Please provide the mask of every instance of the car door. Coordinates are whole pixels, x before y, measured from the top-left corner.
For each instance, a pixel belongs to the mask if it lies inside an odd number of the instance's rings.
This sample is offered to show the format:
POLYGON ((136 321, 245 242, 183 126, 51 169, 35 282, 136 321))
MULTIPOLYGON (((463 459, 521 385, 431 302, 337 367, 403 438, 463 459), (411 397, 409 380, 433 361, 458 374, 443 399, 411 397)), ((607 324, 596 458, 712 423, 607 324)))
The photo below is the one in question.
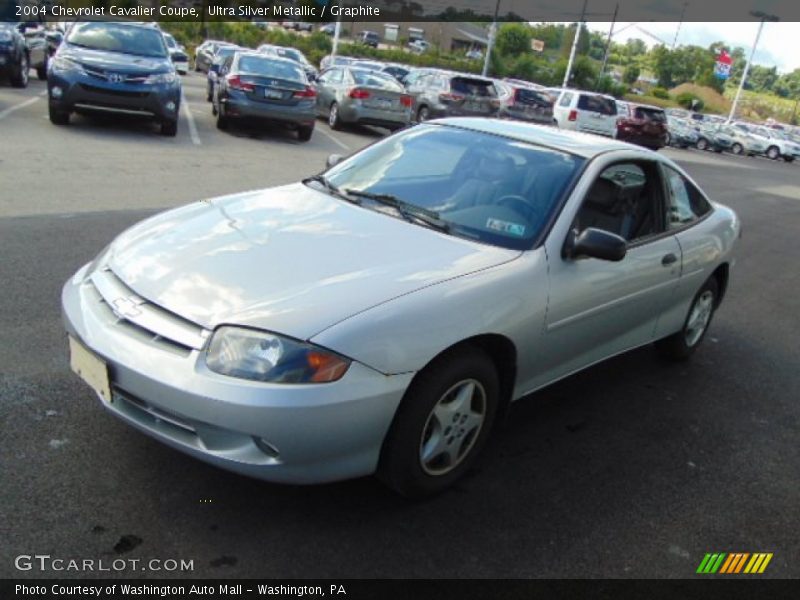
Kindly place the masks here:
POLYGON ((637 159, 616 161, 584 174, 583 196, 573 203, 573 209, 563 211, 560 220, 570 220, 553 230, 546 243, 549 272, 549 296, 544 335, 546 351, 537 356, 541 376, 546 380, 553 380, 613 355, 653 340, 659 317, 668 306, 678 284, 681 270, 681 249, 675 237, 668 231, 664 222, 664 185, 656 161, 637 159), (627 241, 627 255, 619 262, 583 257, 570 257, 565 249, 570 237, 590 227, 606 230, 619 235, 627 241))
POLYGON ((323 85, 319 86, 317 100, 319 109, 319 114, 326 116, 330 114, 330 108, 333 103, 337 101, 337 93, 343 84, 344 72, 343 68, 332 68, 324 74, 324 80, 323 85))

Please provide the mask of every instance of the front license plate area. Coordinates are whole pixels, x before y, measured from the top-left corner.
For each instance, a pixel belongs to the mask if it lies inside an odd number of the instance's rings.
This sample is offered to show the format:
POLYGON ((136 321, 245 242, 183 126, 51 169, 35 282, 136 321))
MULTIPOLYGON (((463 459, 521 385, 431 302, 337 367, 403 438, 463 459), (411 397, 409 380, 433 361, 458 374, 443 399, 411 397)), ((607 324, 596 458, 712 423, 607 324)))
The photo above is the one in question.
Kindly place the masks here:
POLYGON ((97 393, 103 398, 103 400, 110 403, 112 399, 107 364, 101 359, 92 353, 79 342, 71 336, 69 338, 70 366, 71 370, 79 376, 97 393))

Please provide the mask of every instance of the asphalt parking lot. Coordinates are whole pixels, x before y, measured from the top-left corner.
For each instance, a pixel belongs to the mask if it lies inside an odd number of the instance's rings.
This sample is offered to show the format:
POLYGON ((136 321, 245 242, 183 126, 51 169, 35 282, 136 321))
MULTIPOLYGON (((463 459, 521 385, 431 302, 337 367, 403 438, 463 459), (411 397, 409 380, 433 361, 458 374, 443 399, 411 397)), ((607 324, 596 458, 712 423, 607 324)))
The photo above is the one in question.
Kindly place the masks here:
POLYGON ((411 577, 691 577, 706 552, 774 552, 766 577, 800 577, 800 443, 800 298, 800 166, 762 159, 667 149, 714 198, 735 208, 743 220, 744 234, 728 294, 702 348, 690 363, 676 366, 662 362, 649 347, 631 352, 561 382, 518 403, 497 430, 477 468, 452 491, 420 504, 403 501, 370 478, 310 488, 273 485, 226 473, 168 449, 108 416, 86 386, 68 371, 66 337, 60 320, 59 295, 62 282, 124 228, 155 211, 203 198, 292 182, 321 170, 329 153, 349 153, 381 137, 381 130, 332 131, 321 120, 308 144, 281 129, 217 131, 198 74, 184 77, 185 100, 177 138, 160 137, 154 125, 133 121, 120 123, 73 116, 70 127, 55 127, 48 122, 43 82, 35 81, 24 91, 0 85, 0 399, 0 577, 56 576, 62 573, 17 572, 13 558, 24 553, 66 558, 193 559, 192 573, 121 571, 126 576, 406 578, 411 577))

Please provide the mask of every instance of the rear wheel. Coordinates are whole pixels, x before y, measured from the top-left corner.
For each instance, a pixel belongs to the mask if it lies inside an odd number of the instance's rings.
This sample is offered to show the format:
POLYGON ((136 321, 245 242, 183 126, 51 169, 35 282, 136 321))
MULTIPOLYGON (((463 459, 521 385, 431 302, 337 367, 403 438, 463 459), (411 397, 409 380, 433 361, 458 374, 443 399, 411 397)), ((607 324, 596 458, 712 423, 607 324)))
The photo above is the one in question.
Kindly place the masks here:
POLYGON ((314 128, 313 126, 306 126, 302 127, 298 127, 297 131, 298 139, 301 141, 305 142, 310 140, 312 136, 314 128))
POLYGON ((418 374, 408 389, 393 421, 383 447, 377 473, 380 479, 396 491, 408 497, 422 497, 440 492, 450 486, 466 473, 474 463, 489 434, 497 408, 500 387, 497 373, 489 357, 477 348, 465 347, 444 355, 436 360, 418 374))
POLYGON ((776 146, 770 146, 767 151, 766 154, 767 157, 773 160, 775 160, 780 157, 780 152, 778 147, 776 146))
POLYGON ((207 95, 206 93, 207 98, 207 102, 212 102, 213 100, 213 89, 210 83, 208 83, 207 86, 207 95))
POLYGON ((70 114, 68 111, 64 111, 55 109, 52 105, 48 105, 50 122, 56 125, 67 125, 69 121, 70 114))
POLYGON ((743 154, 743 150, 744 150, 742 145, 738 143, 734 143, 732 147, 732 153, 738 155, 739 155, 743 154))
POLYGON ((335 102, 331 105, 329 115, 328 122, 331 129, 337 130, 341 128, 342 123, 339 114, 339 109, 338 104, 335 102))
POLYGON ((718 302, 719 287, 716 278, 712 276, 704 284, 697 293, 693 300, 683 327, 680 331, 655 343, 656 348, 661 355, 671 360, 680 361, 688 359, 694 352, 704 338, 710 324, 718 302))
POLYGON ((696 145, 697 149, 701 150, 705 150, 708 149, 709 143, 708 145, 708 140, 702 137, 697 140, 696 145))
POLYGON ((417 118, 418 122, 422 122, 426 121, 430 119, 430 111, 428 107, 423 106, 418 109, 417 118))
POLYGON ((223 109, 221 103, 217 109, 217 114, 216 125, 219 130, 224 130, 228 129, 229 121, 228 117, 223 114, 223 109))
POLYGON ((29 73, 30 63, 27 54, 23 53, 17 70, 13 72, 10 78, 10 81, 13 87, 22 88, 27 87, 29 80, 29 73))

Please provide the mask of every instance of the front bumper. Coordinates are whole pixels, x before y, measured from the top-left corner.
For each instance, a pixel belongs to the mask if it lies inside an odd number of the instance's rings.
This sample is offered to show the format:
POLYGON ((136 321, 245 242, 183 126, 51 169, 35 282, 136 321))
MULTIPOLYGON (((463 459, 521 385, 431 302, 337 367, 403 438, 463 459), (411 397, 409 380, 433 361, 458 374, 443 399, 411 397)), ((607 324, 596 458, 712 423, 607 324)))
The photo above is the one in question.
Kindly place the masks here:
POLYGON ((288 483, 317 483, 369 475, 376 469, 383 440, 413 374, 387 376, 355 361, 342 379, 330 384, 290 385, 268 384, 237 379, 213 373, 205 366, 204 349, 180 348, 158 341, 158 337, 114 315, 93 283, 87 279, 88 264, 66 283, 62 292, 63 319, 68 333, 107 363, 113 402, 101 400, 104 407, 120 419, 160 441, 201 460, 238 473, 270 481, 288 483))
POLYGON ((50 105, 59 110, 66 111, 80 110, 139 115, 153 118, 157 120, 174 120, 178 119, 181 91, 179 82, 149 85, 143 84, 112 84, 106 81, 86 74, 71 72, 67 74, 51 69, 48 75, 48 93, 50 105), (59 88, 61 92, 60 98, 54 95, 54 88, 59 88))

